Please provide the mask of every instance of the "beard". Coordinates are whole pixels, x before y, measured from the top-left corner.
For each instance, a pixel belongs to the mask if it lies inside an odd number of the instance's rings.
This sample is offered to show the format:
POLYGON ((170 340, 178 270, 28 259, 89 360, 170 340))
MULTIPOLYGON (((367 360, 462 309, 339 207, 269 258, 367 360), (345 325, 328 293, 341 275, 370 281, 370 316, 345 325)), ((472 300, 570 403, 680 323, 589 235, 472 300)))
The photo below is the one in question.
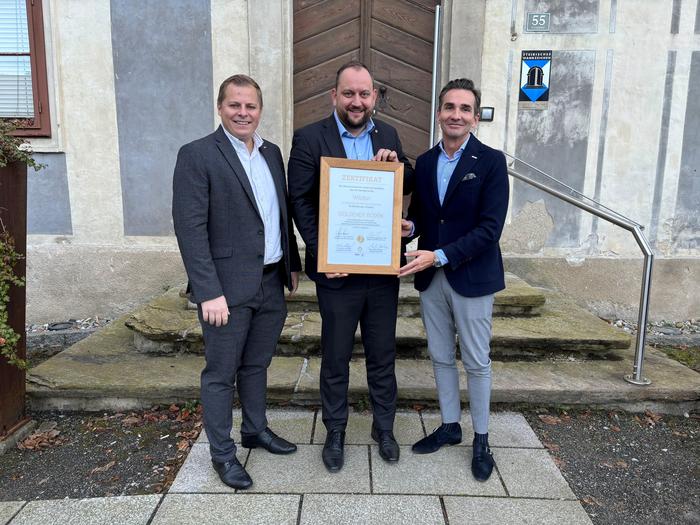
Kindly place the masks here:
POLYGON ((362 117, 359 122, 354 122, 350 120, 350 116, 348 112, 345 108, 337 107, 336 108, 337 113, 340 120, 348 131, 355 131, 363 129, 370 120, 372 111, 369 109, 364 111, 362 117))

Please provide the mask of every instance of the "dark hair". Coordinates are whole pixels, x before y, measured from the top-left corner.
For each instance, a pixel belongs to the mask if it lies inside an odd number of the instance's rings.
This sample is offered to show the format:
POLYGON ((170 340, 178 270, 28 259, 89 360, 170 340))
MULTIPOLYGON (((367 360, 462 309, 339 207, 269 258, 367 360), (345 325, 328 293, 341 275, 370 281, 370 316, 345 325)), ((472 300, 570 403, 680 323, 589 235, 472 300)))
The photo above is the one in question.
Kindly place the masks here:
POLYGON ((255 80, 248 76, 243 74, 237 74, 229 77, 223 81, 219 89, 217 101, 217 106, 221 106, 225 97, 225 92, 228 86, 232 84, 239 87, 248 86, 255 88, 259 99, 261 110, 263 106, 263 100, 261 88, 255 80))
POLYGON ((374 81, 373 78, 367 66, 363 63, 357 60, 351 60, 340 67, 336 73, 335 86, 337 88, 341 74, 347 69, 355 69, 357 70, 362 69, 366 70, 369 74, 373 85, 374 81))
POLYGON ((458 89, 466 90, 472 92, 475 98, 475 106, 474 111, 476 115, 480 114, 481 93, 475 86, 472 80, 464 78, 460 78, 451 80, 443 87, 439 95, 439 103, 438 110, 442 109, 443 97, 448 91, 458 89))

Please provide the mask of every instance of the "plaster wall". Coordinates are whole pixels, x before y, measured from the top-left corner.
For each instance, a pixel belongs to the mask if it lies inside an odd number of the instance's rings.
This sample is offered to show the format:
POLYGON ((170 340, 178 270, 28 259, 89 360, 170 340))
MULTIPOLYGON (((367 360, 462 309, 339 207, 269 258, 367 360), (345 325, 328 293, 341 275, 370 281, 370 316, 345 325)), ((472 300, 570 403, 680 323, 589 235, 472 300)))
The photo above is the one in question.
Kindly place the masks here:
MULTIPOLYGON (((695 22, 698 15, 697 0, 659 2, 648 0, 578 0, 568 3, 551 0, 444 0, 441 84, 460 75, 473 78, 482 88, 482 105, 496 107, 494 122, 479 124, 478 137, 488 144, 515 154, 529 143, 531 162, 546 154, 548 171, 576 170, 575 186, 643 224, 652 235, 659 256, 654 276, 651 318, 698 317, 697 231, 678 242, 679 210, 692 210, 700 192, 686 166, 693 166, 698 137, 690 132, 698 113, 688 89, 700 82, 700 70, 692 58, 700 49, 695 22), (525 117, 517 102, 521 50, 552 49, 557 73, 551 109, 525 117), (525 13, 530 9, 549 10, 554 18, 549 34, 524 33, 525 13), (542 126, 525 126, 533 118, 563 134, 546 150, 539 150, 535 134, 542 126), (574 157, 565 146, 574 137, 580 137, 574 157), (550 124, 547 111, 558 114, 550 124), (563 109, 556 99, 565 95, 563 109), (586 82, 567 82, 580 77, 586 82)), ((50 41, 47 46, 54 132, 51 139, 33 141, 48 163, 46 186, 29 195, 30 217, 36 217, 28 241, 28 320, 35 322, 93 315, 114 316, 160 292, 164 287, 185 281, 174 237, 162 226, 170 220, 167 199, 158 205, 159 227, 130 236, 123 210, 124 167, 120 161, 120 128, 123 119, 115 88, 119 81, 114 52, 138 54, 140 50, 113 39, 127 37, 128 30, 115 33, 110 4, 102 0, 47 0, 45 14, 50 41), (54 195, 56 202, 51 207, 44 204, 54 195)), ((541 193, 515 186, 503 246, 508 259, 526 278, 576 294, 576 299, 609 314, 629 312, 638 301, 637 272, 628 269, 639 253, 630 235, 576 211, 563 212, 541 193)), ((210 34, 204 39, 210 48, 209 76, 202 90, 204 124, 198 124, 200 134, 219 125, 214 103, 220 82, 234 72, 250 73, 262 86, 265 102, 260 132, 288 153, 292 134, 292 0, 210 0, 210 34)), ((169 191, 169 173, 162 172, 157 186, 148 191, 169 191)), ((153 39, 162 38, 166 28, 151 27, 153 39)), ((182 56, 182 61, 201 59, 202 45, 195 54, 182 56)), ((134 62, 138 57, 129 56, 123 64, 134 62)), ((144 110, 146 118, 159 112, 144 110)))

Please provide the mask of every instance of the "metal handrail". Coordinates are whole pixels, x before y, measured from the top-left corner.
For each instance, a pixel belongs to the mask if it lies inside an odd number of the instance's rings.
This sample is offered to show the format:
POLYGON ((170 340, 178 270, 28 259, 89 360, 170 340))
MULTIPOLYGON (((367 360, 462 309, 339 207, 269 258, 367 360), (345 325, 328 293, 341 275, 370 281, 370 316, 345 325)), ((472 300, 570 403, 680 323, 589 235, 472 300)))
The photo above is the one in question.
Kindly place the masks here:
POLYGON ((632 233, 644 256, 643 272, 638 317, 638 323, 634 363, 632 374, 623 376, 625 380, 636 385, 649 385, 652 381, 642 376, 645 347, 646 329, 654 255, 650 245, 642 232, 643 226, 636 222, 584 195, 562 182, 504 151, 505 155, 535 170, 572 191, 580 197, 596 205, 592 205, 578 200, 574 197, 535 180, 519 172, 512 167, 512 162, 508 167, 508 174, 549 194, 607 221, 632 233))

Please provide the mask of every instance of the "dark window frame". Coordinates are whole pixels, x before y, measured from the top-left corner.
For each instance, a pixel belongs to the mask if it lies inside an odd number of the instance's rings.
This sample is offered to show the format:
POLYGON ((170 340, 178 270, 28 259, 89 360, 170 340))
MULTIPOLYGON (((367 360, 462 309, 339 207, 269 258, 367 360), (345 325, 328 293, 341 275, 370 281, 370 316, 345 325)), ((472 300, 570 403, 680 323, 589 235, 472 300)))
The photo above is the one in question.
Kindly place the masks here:
MULTIPOLYGON (((35 114, 33 118, 5 118, 5 120, 11 120, 18 123, 18 128, 14 135, 26 137, 51 137, 51 127, 47 72, 42 0, 26 0, 29 47, 29 52, 31 68, 33 102, 35 114)), ((9 52, 7 55, 16 55, 9 52)))

